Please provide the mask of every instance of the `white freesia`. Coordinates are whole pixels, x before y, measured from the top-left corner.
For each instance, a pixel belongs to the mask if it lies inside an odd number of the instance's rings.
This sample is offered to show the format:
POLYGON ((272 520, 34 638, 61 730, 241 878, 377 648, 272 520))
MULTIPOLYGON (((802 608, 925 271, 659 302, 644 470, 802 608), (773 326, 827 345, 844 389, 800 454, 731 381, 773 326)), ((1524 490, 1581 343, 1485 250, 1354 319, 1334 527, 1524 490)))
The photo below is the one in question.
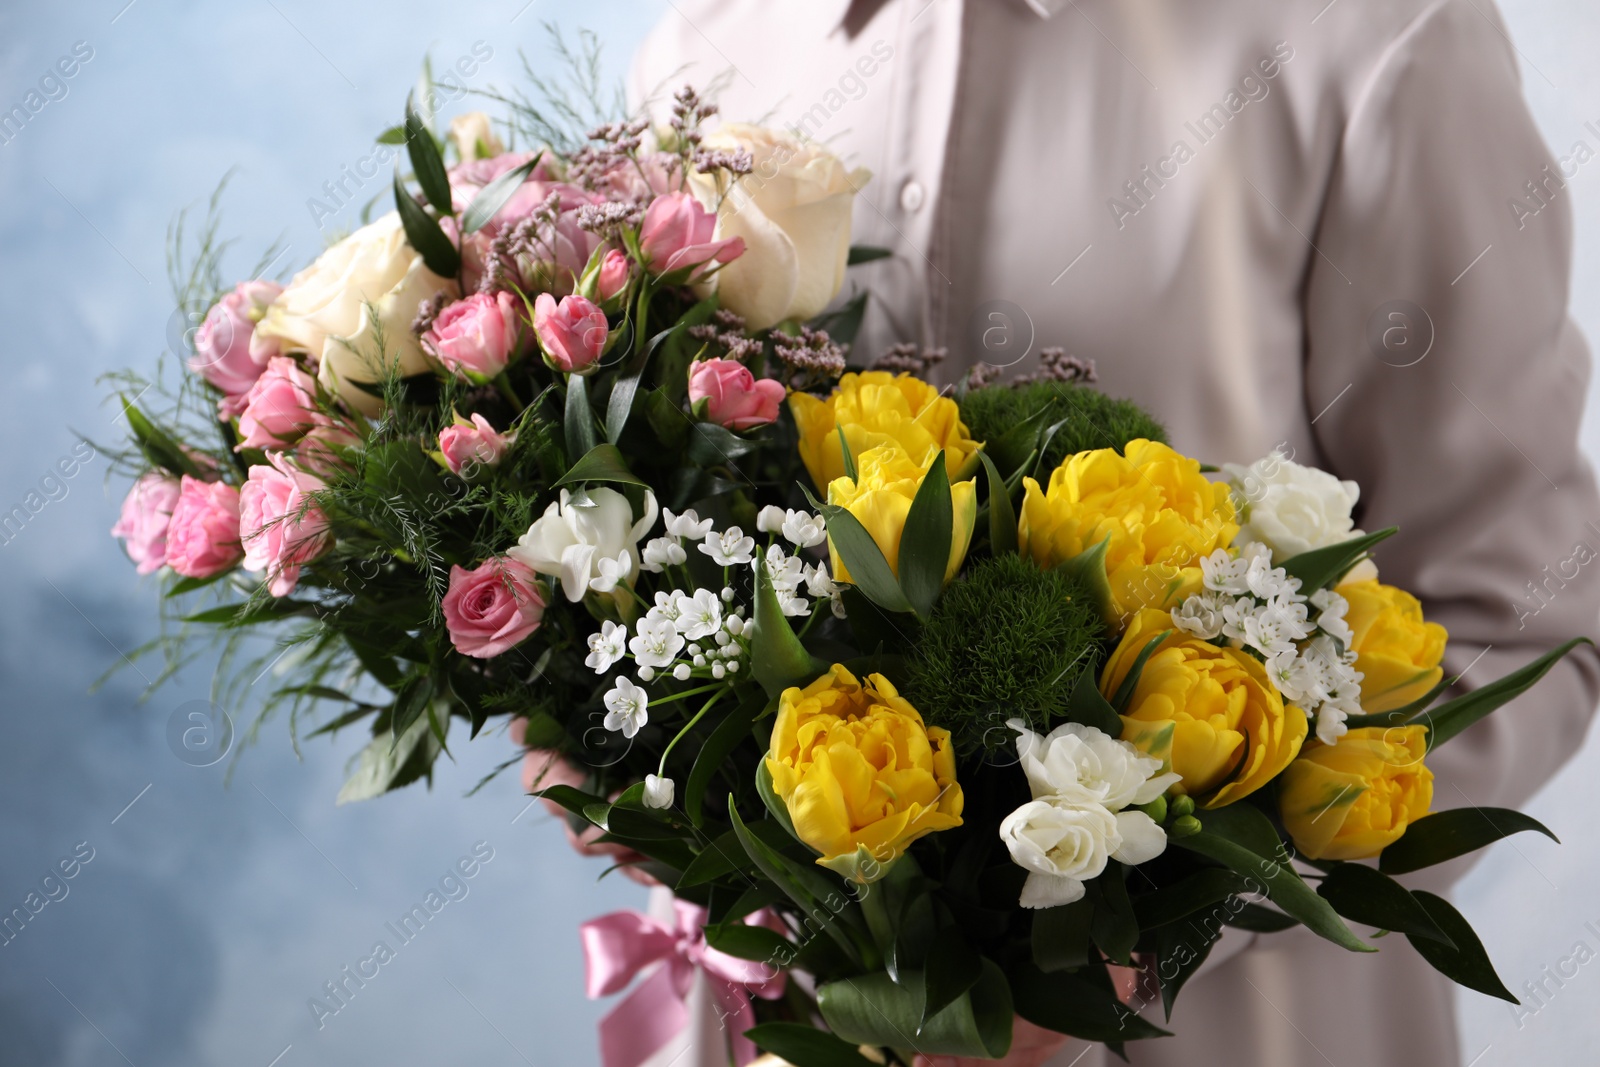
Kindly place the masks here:
POLYGON ((1127 806, 1151 803, 1181 778, 1175 773, 1160 774, 1162 760, 1143 753, 1135 747, 1092 726, 1075 723, 1063 724, 1042 737, 1027 727, 1022 719, 1012 719, 1006 724, 1018 733, 1017 748, 1020 765, 1027 778, 1034 799, 1057 797, 1077 803, 1094 803, 1116 812, 1127 806))
POLYGON ((1166 850, 1167 838, 1164 829, 1147 814, 1139 810, 1126 810, 1115 813, 1120 841, 1111 851, 1112 858, 1125 865, 1138 865, 1157 858, 1166 850))
POLYGON ((658 776, 654 774, 647 774, 645 779, 642 800, 646 807, 657 809, 669 808, 673 804, 675 796, 675 783, 671 778, 658 776))
MULTIPOLYGON (((872 176, 865 170, 851 171, 823 146, 782 132, 746 124, 726 124, 703 138, 704 149, 750 152, 753 170, 736 180, 721 199, 716 232, 717 239, 744 238, 745 252, 704 284, 718 292, 720 305, 744 317, 750 330, 762 330, 788 318, 803 321, 821 313, 843 286, 849 247, 854 195, 872 176)), ((725 171, 691 178, 695 194, 709 205, 717 202, 727 178, 725 171)))
POLYGON ((1264 542, 1281 559, 1342 542, 1361 535, 1354 527, 1352 514, 1359 497, 1359 486, 1355 481, 1341 480, 1324 471, 1298 464, 1275 452, 1247 466, 1227 464, 1222 468, 1243 503, 1239 539, 1264 542))
POLYGON ((648 692, 624 676, 617 678, 614 687, 602 697, 607 713, 603 721, 604 729, 615 732, 621 732, 626 738, 632 738, 648 721, 648 692))
POLYGON ((636 623, 636 635, 629 642, 629 647, 639 667, 654 669, 671 666, 684 646, 685 640, 674 623, 666 620, 645 618, 636 623))
POLYGON ((1084 882, 1102 874, 1114 848, 1121 843, 1116 817, 1099 804, 1075 805, 1037 799, 1020 806, 1002 821, 999 832, 1015 863, 1030 872, 1019 899, 1024 908, 1046 908, 1074 902, 1085 895, 1084 882))
POLYGON ((568 490, 562 490, 559 503, 552 503, 508 554, 543 575, 558 577, 567 600, 575 603, 581 600, 597 577, 603 583, 631 583, 636 574, 637 542, 657 521, 657 504, 653 493, 645 492, 645 514, 635 522, 629 500, 617 491, 605 487, 588 490, 586 500, 576 504, 568 490))
POLYGON ((435 275, 408 243, 397 212, 390 212, 334 245, 298 274, 268 307, 253 336, 263 341, 275 338, 284 352, 302 352, 317 365, 321 384, 361 413, 372 415, 382 411, 382 398, 359 387, 383 381, 388 367, 396 367, 401 378, 424 373, 431 365, 411 327, 420 304, 436 294, 460 295, 454 281, 435 275))
POLYGON ((605 621, 599 633, 591 634, 588 639, 589 654, 585 660, 585 665, 599 674, 604 674, 626 654, 627 629, 612 621, 605 621))

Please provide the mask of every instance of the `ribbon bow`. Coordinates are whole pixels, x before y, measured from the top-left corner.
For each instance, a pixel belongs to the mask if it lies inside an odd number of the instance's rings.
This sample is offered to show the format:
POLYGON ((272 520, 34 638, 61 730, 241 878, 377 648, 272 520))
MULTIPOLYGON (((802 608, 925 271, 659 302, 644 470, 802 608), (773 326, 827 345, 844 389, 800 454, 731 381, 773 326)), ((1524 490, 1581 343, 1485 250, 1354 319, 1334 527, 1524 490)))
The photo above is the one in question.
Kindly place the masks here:
POLYGON ((749 994, 773 1000, 782 995, 786 976, 772 964, 739 959, 707 946, 703 932, 707 911, 691 903, 675 899, 676 926, 670 926, 637 911, 620 910, 582 924, 580 930, 586 963, 586 993, 592 999, 620 992, 647 966, 661 964, 624 1000, 598 1023, 603 1067, 636 1067, 683 1030, 689 1021, 686 999, 697 970, 705 972, 729 1032, 734 1061, 741 1067, 756 1058, 756 1047, 742 1035, 756 1022, 749 994))

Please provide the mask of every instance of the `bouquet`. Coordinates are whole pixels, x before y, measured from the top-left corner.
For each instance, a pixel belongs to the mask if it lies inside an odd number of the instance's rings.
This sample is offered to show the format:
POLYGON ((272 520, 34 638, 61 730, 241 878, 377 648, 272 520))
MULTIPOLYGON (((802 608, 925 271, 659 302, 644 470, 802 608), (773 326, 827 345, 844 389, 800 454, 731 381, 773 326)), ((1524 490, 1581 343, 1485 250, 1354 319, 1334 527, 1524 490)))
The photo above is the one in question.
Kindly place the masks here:
POLYGON ((428 777, 453 733, 508 722, 531 767, 529 786, 627 869, 677 895, 676 924, 624 912, 584 925, 591 995, 612 995, 658 964, 601 1026, 607 1067, 634 1067, 684 1024, 688 978, 707 974, 738 1064, 764 1053, 803 1067, 913 1062, 914 1055, 1006 1056, 1016 1021, 1113 1046, 1166 1033, 1118 981, 1134 966, 1167 1010, 1227 926, 1266 932, 1301 925, 1344 947, 1415 951, 1459 984, 1513 1001, 1459 912, 1402 877, 1541 824, 1507 809, 1434 810, 1429 753, 1535 683, 1572 643, 1497 681, 1454 696, 1440 666, 1447 634, 1374 565, 1385 531, 1354 528, 1358 487, 1276 452, 1248 466, 1210 468, 1174 449, 1150 414, 1094 390, 1092 365, 1046 349, 1038 373, 1004 383, 981 365, 950 392, 922 379, 943 354, 900 345, 866 367, 849 360, 866 294, 839 301, 849 264, 888 253, 849 245, 851 200, 865 178, 816 145, 751 125, 706 126, 714 107, 685 88, 662 129, 618 119, 569 138, 516 98, 506 130, 533 143, 508 150, 485 115, 461 115, 443 137, 415 102, 382 142, 397 147, 392 210, 339 241, 285 285, 257 279, 220 292, 212 219, 181 298, 203 320, 166 409, 125 394, 135 481, 115 530, 141 573, 163 572, 170 616, 227 644, 220 685, 276 663, 275 705, 371 736, 338 800, 366 799, 428 777), (244 664, 254 634, 273 645, 244 664))

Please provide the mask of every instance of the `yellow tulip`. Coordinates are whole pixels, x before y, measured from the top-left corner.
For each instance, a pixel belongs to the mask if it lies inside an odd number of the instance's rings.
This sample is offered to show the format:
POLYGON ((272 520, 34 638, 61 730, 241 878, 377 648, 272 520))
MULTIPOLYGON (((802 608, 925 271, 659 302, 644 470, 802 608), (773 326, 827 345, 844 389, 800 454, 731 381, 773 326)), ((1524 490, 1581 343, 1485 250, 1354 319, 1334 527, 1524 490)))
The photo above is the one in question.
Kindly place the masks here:
MULTIPOLYGON (((828 502, 845 508, 863 524, 898 577, 900 541, 914 497, 936 457, 936 452, 918 463, 897 446, 885 445, 871 449, 857 457, 858 479, 839 477, 828 485, 828 502)), ((945 580, 950 581, 959 570, 971 542, 977 510, 975 483, 971 480, 951 484, 953 527, 945 580)), ((831 565, 835 579, 842 582, 852 581, 830 539, 831 565)))
POLYGON ((1073 454, 1052 473, 1047 490, 1028 477, 1018 528, 1020 549, 1042 567, 1053 566, 1109 540, 1105 560, 1117 630, 1142 608, 1170 608, 1201 589, 1204 579, 1198 561, 1218 548, 1227 548, 1238 530, 1228 485, 1208 481, 1195 461, 1158 442, 1136 439, 1128 443, 1122 456, 1111 448, 1073 454))
POLYGON ((782 693, 766 761, 776 794, 783 801, 799 838, 822 855, 817 862, 859 882, 874 881, 914 841, 928 833, 960 826, 964 794, 955 779, 955 760, 948 730, 926 726, 917 711, 882 674, 869 674, 863 683, 838 664, 804 688, 792 687, 782 693))
POLYGON ((1217 790, 1204 806, 1217 808, 1251 794, 1282 772, 1299 752, 1308 732, 1308 718, 1300 708, 1286 704, 1270 682, 1263 663, 1241 650, 1220 647, 1175 629, 1169 612, 1147 608, 1136 615, 1104 668, 1100 690, 1110 699, 1123 683, 1140 651, 1161 631, 1171 631, 1144 666, 1122 718, 1123 739, 1164 762, 1163 773, 1169 770, 1183 776, 1174 791, 1194 796, 1217 790))
POLYGON ((896 444, 916 462, 926 464, 941 448, 946 454, 947 471, 952 481, 965 474, 980 445, 971 439, 954 399, 941 395, 937 387, 907 374, 896 375, 884 370, 845 374, 826 401, 799 391, 790 394, 789 402, 800 436, 798 451, 816 487, 821 491, 846 473, 837 430, 841 427, 855 457, 880 445, 896 444))
POLYGON ((1426 694, 1443 676, 1441 662, 1448 636, 1444 626, 1424 620, 1420 602, 1410 593, 1371 579, 1344 583, 1334 590, 1350 602, 1346 620, 1353 633, 1352 648, 1359 654, 1355 667, 1363 674, 1361 687, 1363 711, 1371 714, 1399 708, 1426 694))
POLYGON ((1426 728, 1416 725, 1351 729, 1332 746, 1314 742, 1285 770, 1280 787, 1280 813, 1298 851, 1308 859, 1353 860, 1374 856, 1403 836, 1408 824, 1429 813, 1433 790, 1433 773, 1422 763, 1427 750, 1426 728))

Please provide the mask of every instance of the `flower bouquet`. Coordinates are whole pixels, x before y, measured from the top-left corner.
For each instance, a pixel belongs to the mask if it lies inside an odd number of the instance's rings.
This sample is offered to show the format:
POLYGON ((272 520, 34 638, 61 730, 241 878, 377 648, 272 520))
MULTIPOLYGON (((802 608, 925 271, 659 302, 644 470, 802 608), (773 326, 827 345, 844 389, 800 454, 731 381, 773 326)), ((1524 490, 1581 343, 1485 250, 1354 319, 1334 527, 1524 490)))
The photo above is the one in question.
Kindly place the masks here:
POLYGON ((662 961, 601 1026, 607 1067, 633 1067, 684 1024, 688 978, 707 974, 737 1063, 765 1052, 802 1067, 910 1062, 917 1053, 999 1059, 1012 1047, 1014 1021, 1114 1046, 1166 1032, 1117 992, 1117 968, 1141 966, 1167 1010, 1227 926, 1269 932, 1300 924, 1353 952, 1376 951, 1370 928, 1467 987, 1511 1000, 1468 923, 1441 897, 1403 885, 1403 876, 1540 824, 1511 810, 1434 810, 1427 754, 1535 683, 1571 643, 1494 683, 1454 692, 1440 665, 1446 638, 1410 594, 1379 581, 1374 551, 1395 530, 1355 530, 1356 486, 1276 454, 1216 472, 1175 450, 1147 412, 1094 391, 1092 366, 1047 349, 1039 373, 1003 384, 985 367, 944 391, 919 377, 943 354, 900 345, 866 368, 848 361, 865 294, 835 306, 850 263, 887 253, 849 246, 850 200, 865 178, 817 146, 753 126, 704 127, 714 108, 684 89, 662 129, 620 120, 565 139, 521 102, 506 127, 538 143, 507 151, 483 115, 462 116, 444 138, 416 105, 382 141, 397 148, 394 209, 338 242, 284 286, 256 279, 221 293, 210 226, 181 298, 202 321, 168 407, 126 397, 135 482, 115 531, 142 572, 163 571, 170 614, 228 644, 222 679, 277 662, 276 704, 372 735, 338 800, 369 798, 427 777, 456 730, 507 722, 534 769, 529 786, 632 873, 672 888, 677 925, 622 912, 584 926, 591 994, 620 993, 647 963, 662 961), (275 642, 247 665, 250 634, 275 642))

